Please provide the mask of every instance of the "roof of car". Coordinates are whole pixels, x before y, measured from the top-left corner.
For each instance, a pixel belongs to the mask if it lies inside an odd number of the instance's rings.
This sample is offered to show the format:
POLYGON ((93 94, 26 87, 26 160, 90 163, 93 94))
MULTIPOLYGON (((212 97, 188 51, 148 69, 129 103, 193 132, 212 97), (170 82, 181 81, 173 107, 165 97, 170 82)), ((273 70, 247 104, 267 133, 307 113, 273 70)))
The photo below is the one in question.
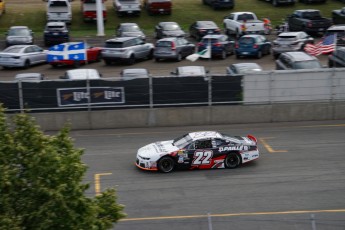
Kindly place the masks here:
POLYGON ((314 60, 317 58, 315 57, 310 55, 304 52, 296 51, 292 52, 286 52, 282 54, 285 55, 290 56, 293 60, 298 61, 305 61, 314 60))
POLYGON ((197 132, 193 132, 189 133, 189 135, 193 140, 197 140, 211 138, 223 138, 223 134, 222 136, 219 132, 213 131, 201 131, 197 132))
POLYGON ((48 26, 63 26, 67 24, 64 22, 58 21, 54 21, 52 22, 47 22, 46 26, 47 25, 48 26))
POLYGON ((15 80, 41 80, 44 76, 43 74, 39 73, 19 73, 21 74, 16 74, 15 76, 15 80))
POLYGON ((125 26, 138 26, 138 24, 136 23, 131 23, 127 22, 125 23, 121 23, 118 25, 125 26))
POLYGON ((105 41, 108 42, 122 42, 130 40, 135 38, 139 38, 137 37, 114 37, 116 38, 112 38, 105 41))
POLYGON ((302 31, 299 31, 295 32, 285 32, 281 33, 278 35, 279 37, 290 36, 296 36, 301 33, 305 33, 302 31))
POLYGON ((298 10, 294 10, 297 12, 312 12, 319 11, 321 10, 315 9, 300 9, 298 10))
POLYGON ((334 30, 344 30, 345 32, 345 24, 340 24, 336 25, 333 25, 327 29, 327 31, 334 30))
POLYGON ((235 63, 231 65, 235 66, 238 70, 242 70, 243 72, 248 71, 262 71, 262 67, 256 63, 235 63))
POLYGON ((10 29, 28 29, 28 27, 26 26, 11 26, 10 29))
POLYGON ((75 69, 71 70, 67 70, 66 72, 68 75, 70 80, 71 79, 81 80, 88 79, 98 79, 100 78, 99 73, 96 69, 75 69))
POLYGON ((226 36, 227 35, 221 34, 209 34, 211 35, 207 35, 203 37, 203 39, 207 38, 206 39, 218 38, 226 36))

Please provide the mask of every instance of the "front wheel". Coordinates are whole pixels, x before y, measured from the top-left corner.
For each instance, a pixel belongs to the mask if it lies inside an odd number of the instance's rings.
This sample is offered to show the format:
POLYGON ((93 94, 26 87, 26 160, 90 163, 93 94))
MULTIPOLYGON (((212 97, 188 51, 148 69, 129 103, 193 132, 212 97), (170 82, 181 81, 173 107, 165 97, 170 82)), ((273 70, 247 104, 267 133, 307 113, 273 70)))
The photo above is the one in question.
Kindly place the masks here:
POLYGON ((175 165, 173 159, 167 156, 165 156, 160 159, 158 163, 158 167, 159 171, 163 172, 164 173, 168 173, 172 171, 173 170, 175 165))
POLYGON ((241 162, 240 159, 239 155, 235 153, 229 153, 226 158, 225 157, 224 164, 225 168, 233 169, 239 166, 241 162))

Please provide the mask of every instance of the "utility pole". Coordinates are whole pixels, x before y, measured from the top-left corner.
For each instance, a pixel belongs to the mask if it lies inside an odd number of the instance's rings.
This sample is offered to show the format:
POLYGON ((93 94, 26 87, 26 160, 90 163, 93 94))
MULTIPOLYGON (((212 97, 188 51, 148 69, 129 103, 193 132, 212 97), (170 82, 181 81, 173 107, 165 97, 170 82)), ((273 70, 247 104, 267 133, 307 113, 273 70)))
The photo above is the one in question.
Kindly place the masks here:
POLYGON ((104 31, 104 27, 103 10, 103 0, 96 0, 96 5, 97 21, 97 36, 105 36, 104 31))

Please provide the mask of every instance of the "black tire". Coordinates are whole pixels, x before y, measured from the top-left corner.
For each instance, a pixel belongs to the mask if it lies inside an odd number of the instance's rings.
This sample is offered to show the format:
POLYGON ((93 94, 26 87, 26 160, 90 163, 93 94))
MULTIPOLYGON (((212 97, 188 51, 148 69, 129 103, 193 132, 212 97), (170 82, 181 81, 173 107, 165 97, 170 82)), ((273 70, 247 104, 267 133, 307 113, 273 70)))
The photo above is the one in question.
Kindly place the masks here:
POLYGON ((257 59, 258 59, 262 58, 263 54, 262 55, 262 51, 258 51, 257 56, 256 55, 257 59))
POLYGON ((79 68, 81 65, 80 61, 76 60, 78 61, 74 61, 73 67, 75 68, 79 68))
POLYGON ((100 62, 102 58, 101 53, 99 53, 96 58, 95 61, 96 62, 100 62))
POLYGON ((105 61, 104 59, 105 65, 111 65, 112 62, 109 60, 105 59, 105 61))
POLYGON ((176 60, 178 62, 182 61, 183 58, 181 53, 178 53, 176 60))
POLYGON ((161 158, 158 162, 158 167, 159 171, 160 171, 164 173, 168 173, 172 171, 173 171, 173 170, 175 166, 174 160, 171 157, 165 156, 161 158))
POLYGON ((227 54, 226 50, 223 50, 221 55, 221 59, 224 60, 227 58, 227 54))
POLYGON ((159 58, 155 58, 155 61, 158 62, 161 60, 159 58))
POLYGON ((131 65, 135 64, 135 60, 136 62, 135 57, 133 54, 129 57, 128 62, 128 64, 131 65))
POLYGON ((154 53, 153 49, 152 51, 151 49, 150 52, 148 56, 147 57, 148 60, 152 60, 154 56, 153 52, 154 53))
POLYGON ((241 160, 239 155, 235 153, 229 153, 226 157, 224 161, 224 164, 225 168, 232 169, 236 168, 241 164, 241 160))
POLYGON ((26 60, 23 67, 25 68, 23 69, 28 69, 30 66, 30 61, 28 60, 26 60))

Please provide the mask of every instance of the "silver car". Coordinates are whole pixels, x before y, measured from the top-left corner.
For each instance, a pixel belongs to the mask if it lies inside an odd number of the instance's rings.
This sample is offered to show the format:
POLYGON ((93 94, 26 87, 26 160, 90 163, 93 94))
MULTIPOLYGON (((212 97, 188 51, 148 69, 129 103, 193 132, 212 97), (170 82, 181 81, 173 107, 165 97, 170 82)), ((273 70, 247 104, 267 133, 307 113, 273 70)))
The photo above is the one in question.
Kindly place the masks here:
POLYGON ((23 44, 33 44, 34 40, 33 35, 32 29, 31 31, 27 26, 13 26, 7 31, 6 36, 6 46, 16 45, 23 44))
POLYGON ((102 50, 101 54, 104 61, 106 65, 110 65, 112 62, 119 61, 124 61, 131 65, 135 63, 139 59, 152 59, 153 57, 154 45, 151 43, 147 43, 138 37, 122 37, 110 39, 105 42, 105 46, 102 50))
POLYGON ((171 59, 175 60, 179 62, 180 61, 187 56, 193 54, 195 51, 195 45, 191 43, 184 38, 172 37, 168 38, 164 38, 157 41, 155 45, 154 56, 154 57, 157 62, 163 59, 171 59))
POLYGON ((207 73, 209 73, 209 71, 204 68, 206 67, 202 66, 181 66, 174 69, 176 70, 171 72, 172 76, 183 77, 202 77, 207 78, 207 73))
POLYGON ((140 78, 149 78, 150 76, 150 74, 148 70, 144 68, 125 68, 127 69, 123 69, 120 73, 120 76, 122 80, 130 80, 140 78))
POLYGON ((259 64, 255 63, 232 63, 234 64, 230 64, 226 69, 226 74, 231 76, 243 74, 250 72, 258 72, 263 70, 261 66, 259 64))
POLYGON ((1 52, 0 53, 0 64, 4 69, 12 67, 22 67, 27 68, 33 65, 47 62, 47 51, 40 47, 36 45, 15 45, 13 46, 7 47, 6 49, 1 52))

